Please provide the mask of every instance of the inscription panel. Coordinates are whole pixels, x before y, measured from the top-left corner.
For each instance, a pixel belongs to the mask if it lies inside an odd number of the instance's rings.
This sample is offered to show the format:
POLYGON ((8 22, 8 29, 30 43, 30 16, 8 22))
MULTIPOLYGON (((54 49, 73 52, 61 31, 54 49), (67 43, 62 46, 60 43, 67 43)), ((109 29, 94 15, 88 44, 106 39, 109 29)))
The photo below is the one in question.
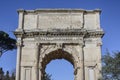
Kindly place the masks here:
POLYGON ((78 29, 82 27, 81 22, 82 22, 82 18, 80 14, 75 15, 69 14, 43 14, 45 15, 41 14, 43 15, 39 15, 39 19, 38 23, 39 21, 38 25, 39 23, 38 27, 41 29, 75 29, 73 28, 77 29, 76 28, 78 29))

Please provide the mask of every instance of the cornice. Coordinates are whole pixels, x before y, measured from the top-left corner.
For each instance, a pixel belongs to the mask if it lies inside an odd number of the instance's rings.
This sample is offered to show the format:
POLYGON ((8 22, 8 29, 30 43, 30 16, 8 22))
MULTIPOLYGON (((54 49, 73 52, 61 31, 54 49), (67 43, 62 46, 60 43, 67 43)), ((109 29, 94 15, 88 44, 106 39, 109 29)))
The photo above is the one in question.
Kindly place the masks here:
POLYGON ((104 34, 104 32, 102 30, 98 31, 93 31, 81 30, 77 29, 79 30, 75 29, 77 30, 55 30, 41 31, 40 30, 34 31, 35 30, 31 31, 15 31, 14 33, 16 36, 17 37, 29 38, 32 37, 30 38, 37 37, 68 37, 66 36, 71 37, 75 36, 78 37, 76 36, 81 37, 87 38, 94 37, 101 37, 102 38, 104 34))
POLYGON ((100 9, 88 10, 77 8, 79 9, 75 8, 77 9, 67 8, 51 8, 53 9, 45 8, 46 9, 42 8, 44 9, 41 8, 39 9, 31 10, 27 10, 21 9, 17 10, 18 13, 22 12, 29 13, 41 13, 39 12, 50 13, 48 12, 53 13, 68 13, 75 12, 75 13, 79 12, 92 13, 97 12, 101 12, 101 10, 100 9))
POLYGON ((87 31, 87 35, 86 33, 85 38, 91 38, 98 37, 102 38, 104 35, 104 33, 101 29, 100 31, 87 31))

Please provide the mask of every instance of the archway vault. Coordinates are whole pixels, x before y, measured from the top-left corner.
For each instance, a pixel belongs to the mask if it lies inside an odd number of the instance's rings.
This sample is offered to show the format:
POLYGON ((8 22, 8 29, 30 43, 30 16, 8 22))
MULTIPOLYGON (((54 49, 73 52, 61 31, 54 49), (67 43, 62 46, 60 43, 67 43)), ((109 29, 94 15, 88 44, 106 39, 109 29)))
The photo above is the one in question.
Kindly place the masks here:
POLYGON ((45 55, 46 56, 42 59, 42 63, 41 63, 44 71, 45 69, 47 64, 51 61, 57 59, 64 59, 70 62, 73 66, 73 68, 75 64, 75 60, 73 56, 71 56, 73 55, 61 49, 57 49, 57 50, 51 52, 45 55))
POLYGON ((40 49, 39 54, 40 54, 39 63, 40 73, 42 74, 41 77, 41 79, 44 75, 47 64, 51 61, 57 59, 64 59, 71 63, 73 65, 74 71, 74 77, 75 79, 78 74, 83 74, 80 72, 80 68, 81 66, 81 71, 83 66, 81 60, 82 62, 81 58, 82 59, 80 55, 82 55, 82 49, 83 51, 82 46, 83 46, 82 44, 70 43, 49 43, 43 44, 45 43, 40 43, 39 46, 39 51, 40 49))

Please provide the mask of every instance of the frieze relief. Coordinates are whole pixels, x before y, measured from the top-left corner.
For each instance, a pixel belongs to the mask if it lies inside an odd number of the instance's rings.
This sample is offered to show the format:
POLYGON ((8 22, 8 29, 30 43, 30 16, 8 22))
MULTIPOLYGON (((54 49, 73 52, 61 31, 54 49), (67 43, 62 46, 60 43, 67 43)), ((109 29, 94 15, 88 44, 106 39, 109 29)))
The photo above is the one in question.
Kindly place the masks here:
POLYGON ((39 42, 40 40, 40 43, 46 43, 44 42, 52 43, 57 42, 61 42, 64 43, 62 42, 67 43, 78 43, 83 41, 84 40, 80 37, 37 37, 36 40, 37 41, 39 42))
POLYGON ((104 33, 103 31, 93 31, 95 32, 91 31, 88 31, 84 29, 64 29, 66 30, 62 29, 49 29, 47 30, 36 30, 30 31, 32 30, 28 31, 30 30, 25 30, 24 32, 18 31, 14 32, 15 35, 19 38, 19 37, 28 38, 35 38, 33 37, 38 38, 42 38, 47 37, 44 39, 50 38, 48 37, 53 37, 51 39, 55 37, 63 37, 61 38, 68 37, 66 38, 73 37, 74 38, 75 37, 90 38, 99 38, 103 37, 104 33))

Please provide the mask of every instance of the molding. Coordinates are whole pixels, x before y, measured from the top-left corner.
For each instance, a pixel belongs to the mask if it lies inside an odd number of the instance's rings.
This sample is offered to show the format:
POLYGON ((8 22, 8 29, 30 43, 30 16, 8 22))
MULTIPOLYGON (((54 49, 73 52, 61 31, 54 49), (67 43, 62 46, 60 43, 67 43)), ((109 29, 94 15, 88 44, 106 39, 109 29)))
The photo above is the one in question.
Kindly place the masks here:
POLYGON ((66 30, 59 29, 55 29, 57 30, 46 30, 48 31, 39 30, 35 31, 37 30, 26 31, 28 30, 24 31, 18 31, 18 30, 13 33, 17 36, 15 37, 21 37, 25 38, 30 37, 28 38, 39 37, 47 37, 45 38, 50 37, 79 37, 88 38, 101 37, 102 38, 104 34, 105 33, 101 30, 97 31, 98 30, 93 31, 89 31, 80 29, 72 29, 74 30, 70 29, 71 30, 67 29, 69 30, 65 29, 66 30))
POLYGON ((44 13, 42 12, 47 13, 52 13, 56 12, 61 13, 70 13, 72 12, 75 13, 73 12, 78 13, 76 12, 80 13, 78 12, 91 13, 97 12, 101 13, 101 10, 100 9, 88 10, 81 9, 77 9, 65 8, 67 9, 63 8, 57 8, 53 9, 47 8, 48 9, 39 8, 41 9, 30 10, 18 9, 17 11, 18 13, 22 12, 27 13, 40 13, 40 12, 44 13))

